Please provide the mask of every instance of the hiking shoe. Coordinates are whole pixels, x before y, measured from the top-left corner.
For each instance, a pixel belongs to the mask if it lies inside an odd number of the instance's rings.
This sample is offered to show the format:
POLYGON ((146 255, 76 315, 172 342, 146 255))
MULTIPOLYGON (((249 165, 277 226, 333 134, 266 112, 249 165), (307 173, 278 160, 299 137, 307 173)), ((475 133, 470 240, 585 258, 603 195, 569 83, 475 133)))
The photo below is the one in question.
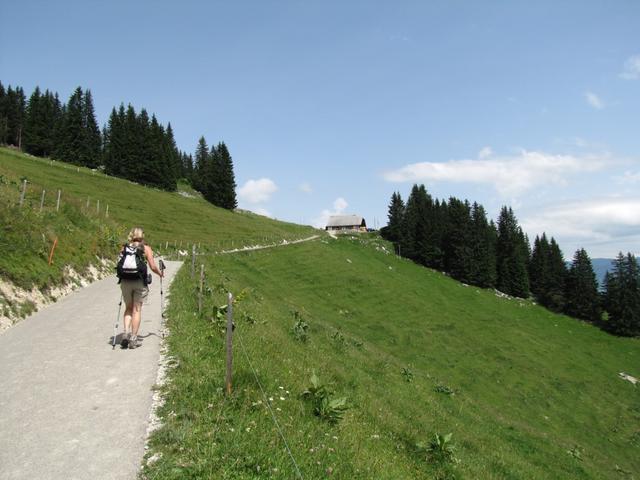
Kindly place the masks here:
POLYGON ((124 333, 121 342, 121 347, 122 349, 126 349, 129 347, 130 341, 130 334, 128 333, 124 333))
POLYGON ((139 346, 137 337, 136 335, 132 335, 129 340, 128 344, 128 348, 130 349, 134 349, 138 347, 139 346))

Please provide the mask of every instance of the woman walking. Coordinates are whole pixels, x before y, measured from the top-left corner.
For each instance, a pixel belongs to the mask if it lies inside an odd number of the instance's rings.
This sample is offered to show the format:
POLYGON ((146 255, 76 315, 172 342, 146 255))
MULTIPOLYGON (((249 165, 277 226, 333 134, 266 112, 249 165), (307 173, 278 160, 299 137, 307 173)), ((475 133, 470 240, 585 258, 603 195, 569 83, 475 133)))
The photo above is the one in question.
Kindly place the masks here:
POLYGON ((121 342, 122 348, 128 348, 132 349, 138 347, 138 331, 140 326, 142 305, 149 292, 148 285, 151 279, 148 273, 147 266, 160 277, 164 277, 164 272, 157 267, 154 260, 152 248, 144 243, 144 233, 142 228, 136 227, 130 231, 127 244, 124 245, 118 263, 117 272, 125 305, 124 320, 124 332, 121 342))

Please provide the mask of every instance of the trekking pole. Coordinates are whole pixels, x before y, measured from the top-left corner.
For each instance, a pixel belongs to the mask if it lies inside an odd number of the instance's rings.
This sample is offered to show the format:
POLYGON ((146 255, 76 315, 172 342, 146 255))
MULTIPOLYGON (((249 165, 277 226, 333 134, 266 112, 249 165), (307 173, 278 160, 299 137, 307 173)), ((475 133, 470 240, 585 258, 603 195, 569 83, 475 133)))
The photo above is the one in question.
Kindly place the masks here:
MULTIPOLYGON (((161 276, 160 278, 161 292, 160 290, 161 300, 161 315, 163 319, 165 316, 164 310, 163 289, 163 276, 161 276)), ((166 268, 166 267, 163 260, 161 258, 159 261, 159 267, 163 275, 166 268)))
POLYGON ((114 327, 112 350, 114 350, 115 349, 117 332, 119 321, 121 309, 121 307, 123 299, 123 295, 121 293, 121 298, 119 304, 118 315, 117 313, 116 321, 114 327))

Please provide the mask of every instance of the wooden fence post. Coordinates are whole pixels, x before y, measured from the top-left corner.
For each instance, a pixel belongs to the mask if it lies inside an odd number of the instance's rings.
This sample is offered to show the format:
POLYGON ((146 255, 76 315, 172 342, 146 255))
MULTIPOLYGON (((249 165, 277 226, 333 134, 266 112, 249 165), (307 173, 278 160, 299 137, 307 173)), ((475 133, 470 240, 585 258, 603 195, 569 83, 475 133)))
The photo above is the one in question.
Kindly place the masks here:
POLYGON ((27 179, 23 180, 23 185, 21 194, 20 196, 19 205, 21 208, 24 202, 26 192, 27 180, 25 180, 27 179))
POLYGON ((88 209, 90 205, 90 197, 88 196, 87 200, 86 209, 88 209))
POLYGON ((232 369, 233 359, 232 344, 233 322, 233 297, 232 293, 228 293, 227 316, 226 343, 226 377, 225 382, 227 395, 231 395, 232 385, 232 369))
POLYGON ((61 193, 61 190, 58 190, 57 199, 56 208, 56 212, 60 211, 59 210, 60 204, 61 193))
POLYGON ((99 214, 100 208, 100 201, 101 200, 97 199, 96 204, 96 213, 99 214))
POLYGON ((109 216, 109 205, 107 204, 106 208, 105 217, 108 218, 109 216))
POLYGON ((198 313, 201 314, 202 310, 203 295, 204 275, 204 264, 201 264, 200 275, 199 293, 198 300, 198 313))
POLYGON ((46 190, 43 189, 41 197, 40 210, 41 213, 43 209, 45 196, 46 190))
POLYGON ((192 247, 192 257, 191 274, 192 278, 194 277, 195 273, 195 264, 196 252, 195 243, 192 247))

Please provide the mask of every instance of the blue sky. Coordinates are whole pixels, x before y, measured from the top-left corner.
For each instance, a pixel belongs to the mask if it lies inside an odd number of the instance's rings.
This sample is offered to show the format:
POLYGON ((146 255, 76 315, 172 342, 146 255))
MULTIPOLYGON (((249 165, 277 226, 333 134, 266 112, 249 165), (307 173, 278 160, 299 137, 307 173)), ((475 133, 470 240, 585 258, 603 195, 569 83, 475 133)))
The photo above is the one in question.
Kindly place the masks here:
POLYGON ((201 134, 210 143, 225 141, 233 155, 240 206, 289 221, 320 224, 329 213, 361 213, 370 225, 385 223, 390 195, 397 190, 406 198, 413 182, 422 183, 437 198, 455 196, 482 203, 494 219, 502 205, 509 204, 531 238, 544 231, 557 239, 568 258, 581 246, 593 257, 614 256, 619 250, 640 254, 640 2, 634 1, 459 1, 371 2, 359 1, 149 2, 45 2, 0 0, 4 19, 0 35, 0 79, 4 84, 19 85, 29 94, 36 85, 56 91, 66 100, 76 86, 92 89, 99 124, 105 123, 112 106, 125 102, 154 113, 162 123, 171 122, 180 148, 192 153, 201 134))

